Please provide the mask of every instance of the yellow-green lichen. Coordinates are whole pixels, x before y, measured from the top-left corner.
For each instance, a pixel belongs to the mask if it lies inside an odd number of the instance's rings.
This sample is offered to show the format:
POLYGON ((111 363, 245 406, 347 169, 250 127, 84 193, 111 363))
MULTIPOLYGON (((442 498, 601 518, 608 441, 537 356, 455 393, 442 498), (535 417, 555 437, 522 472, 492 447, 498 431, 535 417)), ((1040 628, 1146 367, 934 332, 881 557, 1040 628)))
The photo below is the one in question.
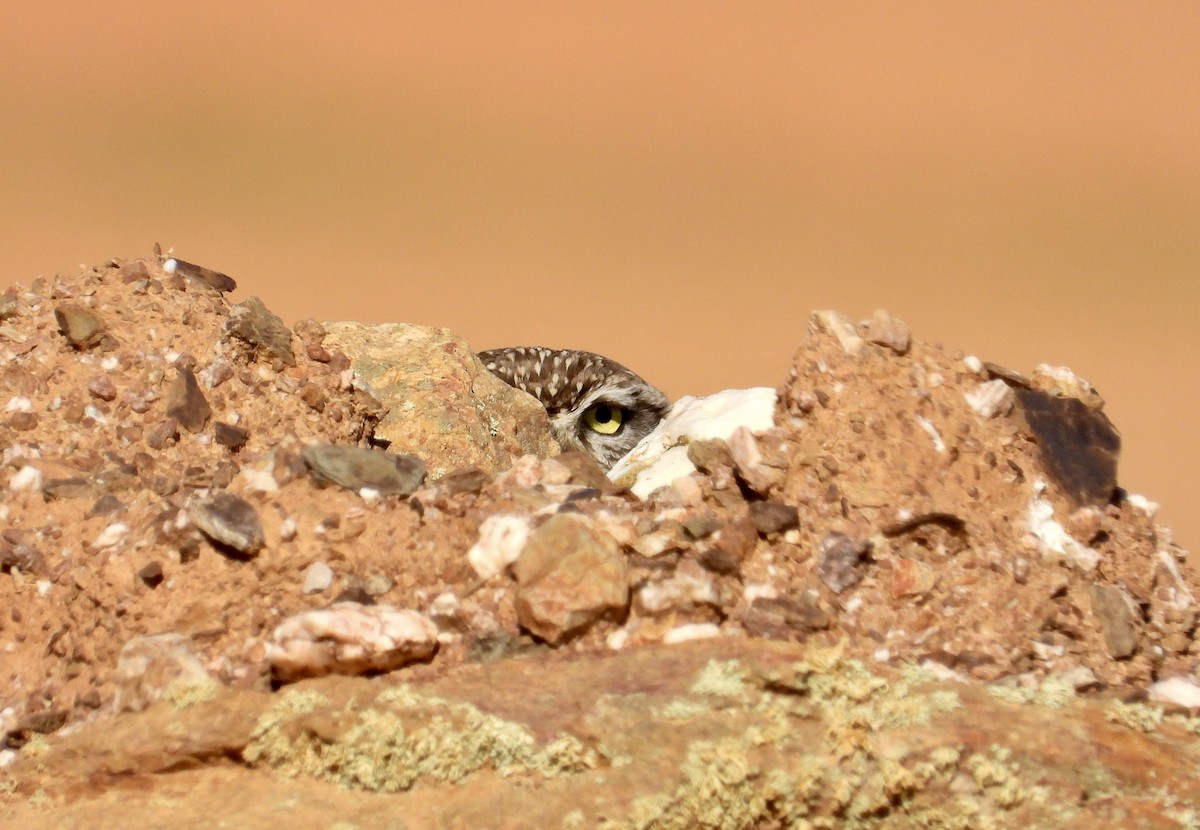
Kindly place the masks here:
POLYGON ((1152 732, 1163 722, 1165 715, 1161 707, 1137 703, 1126 704, 1119 701, 1112 701, 1105 716, 1107 720, 1142 732, 1152 732))
POLYGON ((168 702, 177 710, 182 710, 198 704, 214 700, 222 687, 218 682, 207 678, 198 680, 192 679, 185 680, 181 678, 173 681, 164 688, 162 694, 162 700, 168 702))
POLYGON ((690 689, 691 693, 715 697, 743 700, 747 697, 749 673, 745 667, 737 660, 722 661, 710 660, 697 675, 690 689))
POLYGON ((357 711, 349 705, 338 711, 320 711, 309 704, 321 705, 316 699, 292 700, 274 708, 261 718, 243 755, 249 763, 267 765, 290 775, 304 774, 322 778, 347 787, 389 792, 407 789, 422 778, 453 783, 488 765, 504 776, 535 771, 552 777, 597 766, 597 753, 574 736, 562 735, 541 747, 525 726, 485 714, 472 705, 418 694, 406 687, 394 687, 380 693, 370 707, 357 711))
POLYGON ((1070 683, 1060 678, 1052 677, 1044 680, 1039 684, 1031 688, 1006 685, 991 685, 987 687, 988 693, 994 697, 1015 704, 1033 704, 1055 709, 1062 709, 1075 698, 1075 689, 1070 683))

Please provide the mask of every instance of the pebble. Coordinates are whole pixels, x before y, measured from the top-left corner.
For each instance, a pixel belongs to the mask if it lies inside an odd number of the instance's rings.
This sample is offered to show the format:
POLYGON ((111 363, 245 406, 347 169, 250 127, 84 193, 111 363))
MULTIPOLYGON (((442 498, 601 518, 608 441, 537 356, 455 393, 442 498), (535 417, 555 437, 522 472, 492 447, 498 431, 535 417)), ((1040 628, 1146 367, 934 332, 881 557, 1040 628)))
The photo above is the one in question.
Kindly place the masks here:
POLYGON ((1200 708, 1200 686, 1193 680, 1182 677, 1174 677, 1159 681, 1150 686, 1148 693, 1149 699, 1173 704, 1190 709, 1200 708))
POLYGON ((425 475, 425 464, 414 456, 358 447, 326 444, 314 444, 303 448, 302 457, 314 477, 356 492, 363 488, 369 488, 386 495, 410 495, 418 488, 425 475))
POLYGON ((88 391, 90 395, 101 400, 107 401, 111 401, 115 399, 117 395, 117 390, 111 379, 106 374, 89 379, 87 386, 88 391))
POLYGON ((337 602, 326 608, 293 615, 276 627, 266 648, 266 658, 276 679, 284 682, 332 674, 357 675, 366 673, 391 671, 408 663, 430 657, 437 648, 437 628, 433 622, 418 612, 384 605, 364 605, 354 602, 337 602))
POLYGON ((861 356, 866 348, 865 341, 859 336, 855 327, 846 316, 838 312, 830 310, 813 311, 810 317, 809 328, 810 334, 816 331, 823 331, 834 336, 845 354, 856 357, 861 356))
POLYGON ((1117 486, 1117 468, 1121 445, 1120 435, 1106 415, 1076 398, 1056 396, 1037 389, 1015 389, 1015 394, 1025 420, 1034 438, 1047 473, 1078 507, 1090 504, 1102 508, 1109 503, 1117 486))
POLYGON ((720 629, 715 623, 691 623, 677 626, 664 634, 662 642, 666 644, 673 644, 702 639, 709 639, 720 636, 720 629))
POLYGON ((305 572, 303 594, 314 594, 323 592, 332 585, 334 575, 332 570, 326 563, 317 561, 309 565, 305 572))
POLYGON ((212 414, 212 409, 200 388, 191 369, 179 369, 176 378, 168 389, 166 400, 166 414, 176 422, 192 433, 200 433, 205 427, 212 414))
POLYGON ((571 514, 556 514, 531 535, 514 567, 518 586, 515 601, 516 612, 521 626, 543 640, 554 645, 584 631, 597 620, 623 613, 629 600, 629 566, 612 538, 598 532, 585 520, 571 514))
POLYGON ((964 393, 964 398, 974 411, 985 418, 992 418, 1001 415, 1007 415, 1011 410, 1015 402, 1015 397, 1009 384, 1001 379, 993 379, 979 384, 973 389, 964 393))
POLYGON ((217 443, 234 451, 240 450, 247 443, 250 432, 243 428, 218 421, 214 426, 214 439, 217 443))
POLYGON ((212 497, 193 504, 189 509, 188 514, 194 524, 211 540, 218 543, 218 549, 225 554, 225 548, 230 548, 245 557, 253 557, 265 544, 265 537, 259 516, 255 508, 243 499, 228 492, 220 492, 212 497))
POLYGON ((1114 659, 1122 659, 1132 656, 1137 647, 1137 637, 1129 601, 1122 590, 1118 587, 1093 583, 1088 586, 1091 600, 1092 612, 1100 625, 1108 652, 1114 659))

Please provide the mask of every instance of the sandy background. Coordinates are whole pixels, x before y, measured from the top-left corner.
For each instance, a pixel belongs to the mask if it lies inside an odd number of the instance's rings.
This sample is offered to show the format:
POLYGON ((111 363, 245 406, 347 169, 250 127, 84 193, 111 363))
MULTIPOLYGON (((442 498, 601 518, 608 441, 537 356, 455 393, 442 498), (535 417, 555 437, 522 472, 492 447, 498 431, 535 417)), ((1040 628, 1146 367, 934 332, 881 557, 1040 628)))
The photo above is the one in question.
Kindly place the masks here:
POLYGON ((782 381, 811 309, 831 306, 861 318, 881 305, 911 323, 916 333, 1023 371, 1042 361, 1069 365, 1097 385, 1125 439, 1122 483, 1157 500, 1184 546, 1200 544, 1192 481, 1200 450, 1195 424, 1200 333, 1200 5, 1191 2, 821 3, 383 4, 128 2, 113 6, 18 1, 0 10, 0 286, 164 244, 188 259, 226 271, 290 322, 306 317, 406 321, 449 326, 478 348, 530 344, 588 348, 616 357, 674 395, 782 381))

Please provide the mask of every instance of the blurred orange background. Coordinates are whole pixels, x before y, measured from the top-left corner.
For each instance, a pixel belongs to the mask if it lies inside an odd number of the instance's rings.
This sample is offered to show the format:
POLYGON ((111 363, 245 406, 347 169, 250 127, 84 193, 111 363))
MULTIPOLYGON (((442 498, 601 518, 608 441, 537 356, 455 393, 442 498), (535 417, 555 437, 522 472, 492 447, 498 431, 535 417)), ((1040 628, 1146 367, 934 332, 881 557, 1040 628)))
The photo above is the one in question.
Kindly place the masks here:
POLYGON ((1200 6, 1193 2, 812 3, 354 3, 134 2, 95 4, 14 1, 0 10, 0 286, 149 251, 153 242, 238 279, 237 301, 256 294, 290 323, 305 317, 447 325, 479 349, 508 344, 589 348, 617 358, 674 396, 783 381, 811 309, 833 307, 858 319, 883 306, 910 323, 916 335, 1026 372, 1039 362, 1069 365, 1099 388, 1124 438, 1122 485, 1165 504, 1162 516, 1185 546, 1200 541, 1191 476, 1200 458, 1196 425, 1200 278, 1200 6))

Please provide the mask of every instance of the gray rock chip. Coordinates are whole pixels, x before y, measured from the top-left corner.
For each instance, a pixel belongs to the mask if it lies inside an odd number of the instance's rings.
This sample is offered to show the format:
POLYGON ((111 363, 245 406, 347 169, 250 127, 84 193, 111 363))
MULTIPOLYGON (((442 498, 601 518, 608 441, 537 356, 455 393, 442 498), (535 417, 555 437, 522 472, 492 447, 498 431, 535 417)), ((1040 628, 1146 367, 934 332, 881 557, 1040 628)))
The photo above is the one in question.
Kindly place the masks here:
POLYGON ((418 454, 428 465, 430 478, 435 481, 454 470, 476 468, 490 475, 510 468, 516 458, 530 454, 545 457, 559 453, 544 408, 531 396, 513 388, 487 370, 476 357, 472 347, 445 329, 402 324, 371 325, 351 322, 325 322, 324 348, 343 351, 351 360, 351 367, 388 411, 375 429, 375 437, 387 440, 392 451, 418 454))
POLYGON ((1114 659, 1124 659, 1133 655, 1137 644, 1137 635, 1129 602, 1120 588, 1108 585, 1090 584, 1089 589, 1092 611, 1103 633, 1107 650, 1114 659))
POLYGON ((253 297, 232 307, 226 327, 230 335, 261 349, 268 355, 290 366, 296 365, 296 359, 291 343, 292 333, 278 316, 268 310, 259 298, 253 297))
POLYGON ((65 303, 56 307, 54 314, 60 330, 72 347, 81 350, 89 349, 99 344, 105 334, 106 328, 102 320, 93 312, 79 305, 71 303, 65 303))
POLYGON ((355 491, 365 488, 373 489, 383 494, 407 496, 417 490, 425 475, 425 464, 414 456, 357 447, 323 444, 314 444, 304 448, 302 456, 312 475, 318 479, 355 491))
POLYGON ((210 498, 193 504, 189 510, 189 516, 194 524, 211 540, 232 549, 246 558, 254 556, 265 545, 265 538, 260 519, 255 508, 243 499, 227 492, 220 492, 210 498))
POLYGON ((166 399, 166 413, 178 423, 192 433, 198 433, 204 429, 212 414, 212 409, 200 388, 193 372, 187 369, 179 369, 176 378, 169 387, 166 399))
POLYGON ((547 643, 556 644, 584 631, 603 617, 618 617, 626 611, 629 598, 629 566, 612 538, 595 530, 587 521, 571 514, 559 514, 552 517, 532 534, 513 567, 518 583, 515 605, 520 625, 547 643))
POLYGON ((821 544, 818 565, 818 574, 828 588, 835 593, 840 593, 861 581, 862 575, 857 566, 872 548, 868 540, 855 540, 837 532, 832 532, 825 537, 821 544))

